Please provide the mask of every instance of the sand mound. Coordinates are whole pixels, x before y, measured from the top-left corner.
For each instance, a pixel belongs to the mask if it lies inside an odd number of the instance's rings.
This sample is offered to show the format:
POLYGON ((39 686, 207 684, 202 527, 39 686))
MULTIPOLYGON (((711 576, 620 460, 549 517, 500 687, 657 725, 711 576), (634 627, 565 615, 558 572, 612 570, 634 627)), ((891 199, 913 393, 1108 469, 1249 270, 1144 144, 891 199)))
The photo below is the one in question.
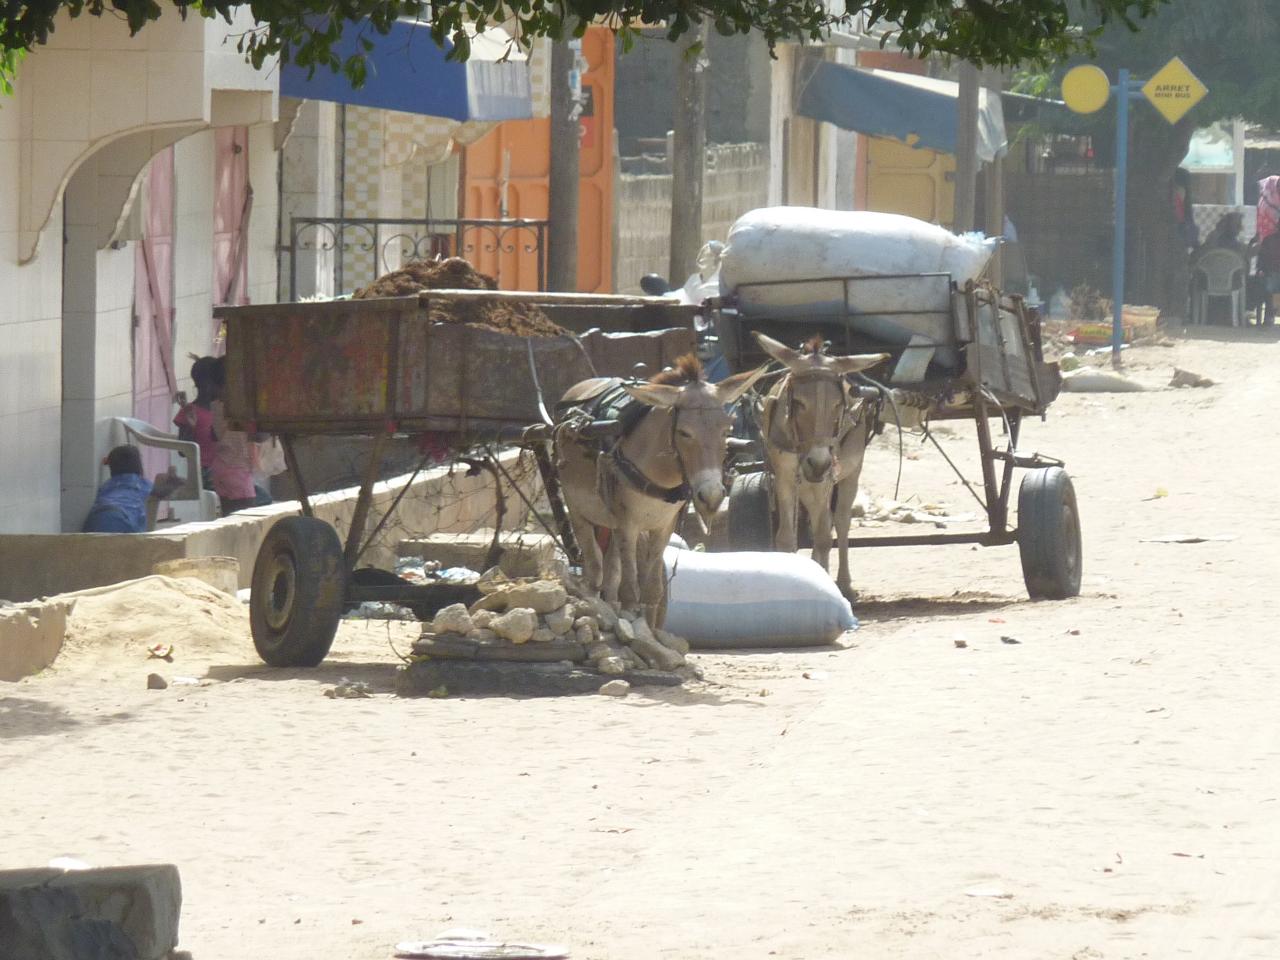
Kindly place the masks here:
POLYGON ((156 644, 173 644, 177 657, 232 650, 244 652, 251 642, 247 609, 235 598, 194 579, 154 576, 121 584, 116 587, 77 596, 68 624, 62 655, 93 651, 118 653, 145 659, 148 648, 156 644))
MULTIPOLYGON (((496 279, 477 271, 467 260, 455 257, 440 261, 412 261, 401 269, 387 274, 353 293, 353 299, 402 296, 427 290, 498 290, 496 279)), ((495 299, 446 304, 432 304, 429 318, 436 323, 460 323, 488 328, 499 332, 528 337, 553 337, 563 335, 566 331, 551 321, 537 305, 495 299)))

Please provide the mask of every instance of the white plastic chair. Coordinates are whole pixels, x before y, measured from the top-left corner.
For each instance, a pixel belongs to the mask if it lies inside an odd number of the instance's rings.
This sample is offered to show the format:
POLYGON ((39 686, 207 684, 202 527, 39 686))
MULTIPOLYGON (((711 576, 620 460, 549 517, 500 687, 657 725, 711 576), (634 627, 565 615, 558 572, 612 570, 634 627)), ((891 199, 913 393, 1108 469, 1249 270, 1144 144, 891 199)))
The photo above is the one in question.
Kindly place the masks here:
POLYGON ((1218 248, 1206 251, 1199 256, 1192 266, 1191 320, 1196 324, 1204 324, 1208 322, 1210 298, 1219 297, 1231 299, 1232 326, 1244 326, 1246 291, 1247 262, 1244 256, 1236 251, 1218 248))
MULTIPOLYGON (((172 434, 167 433, 144 421, 133 418, 116 417, 113 422, 122 432, 125 441, 143 447, 164 450, 178 455, 185 463, 184 483, 169 496, 168 501, 189 502, 194 504, 195 510, 178 512, 194 515, 182 519, 209 521, 219 518, 220 504, 215 492, 203 488, 202 468, 199 447, 196 442, 182 440, 172 434)), ((148 516, 148 529, 155 529, 156 501, 149 501, 148 516)))

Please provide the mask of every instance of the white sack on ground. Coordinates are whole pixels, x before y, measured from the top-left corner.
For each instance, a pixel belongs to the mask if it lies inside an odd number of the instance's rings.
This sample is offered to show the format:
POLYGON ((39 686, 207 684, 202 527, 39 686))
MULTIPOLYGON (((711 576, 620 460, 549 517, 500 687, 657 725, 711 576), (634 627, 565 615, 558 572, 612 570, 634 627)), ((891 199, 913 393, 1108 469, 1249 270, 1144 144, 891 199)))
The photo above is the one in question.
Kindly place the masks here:
POLYGON ((829 575, 810 559, 794 554, 761 552, 703 553, 672 548, 665 551, 664 560, 670 588, 665 629, 688 640, 692 648, 744 648, 823 645, 834 642, 840 635, 858 626, 849 603, 836 587, 829 575))

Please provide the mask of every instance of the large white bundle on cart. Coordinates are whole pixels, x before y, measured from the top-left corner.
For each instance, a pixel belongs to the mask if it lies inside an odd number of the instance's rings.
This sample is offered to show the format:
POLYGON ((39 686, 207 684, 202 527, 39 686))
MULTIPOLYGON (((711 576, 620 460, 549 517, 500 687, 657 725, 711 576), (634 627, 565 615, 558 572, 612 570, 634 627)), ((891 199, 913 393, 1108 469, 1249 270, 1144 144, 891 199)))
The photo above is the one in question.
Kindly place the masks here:
POLYGON ((727 293, 741 283, 780 281, 868 275, 948 273, 959 283, 978 278, 993 254, 998 240, 975 233, 957 235, 936 224, 903 215, 868 211, 840 211, 794 206, 759 208, 740 217, 731 228, 721 262, 721 290, 727 293))
POLYGON ((669 588, 665 629, 688 640, 694 649, 816 646, 833 643, 840 635, 858 626, 848 600, 839 592, 828 573, 810 559, 799 555, 771 552, 702 553, 673 546, 665 550, 664 559, 669 588))

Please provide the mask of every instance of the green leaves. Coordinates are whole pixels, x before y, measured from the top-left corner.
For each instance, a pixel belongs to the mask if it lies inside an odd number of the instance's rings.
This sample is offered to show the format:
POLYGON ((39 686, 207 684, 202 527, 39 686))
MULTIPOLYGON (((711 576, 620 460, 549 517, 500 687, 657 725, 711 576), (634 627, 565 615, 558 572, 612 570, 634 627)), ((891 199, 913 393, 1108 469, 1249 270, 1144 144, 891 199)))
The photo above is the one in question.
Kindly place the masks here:
POLYGON ((59 13, 101 15, 108 9, 121 12, 134 33, 159 17, 194 7, 204 16, 229 18, 238 7, 249 6, 259 26, 238 39, 238 47, 257 68, 274 55, 312 69, 340 70, 357 86, 368 73, 363 55, 373 49, 368 38, 360 44, 362 52, 343 60, 331 50, 346 22, 366 20, 374 32, 385 34, 398 17, 419 18, 436 44, 452 43, 451 58, 464 61, 471 52, 466 25, 508 24, 524 46, 537 37, 581 36, 591 22, 607 22, 620 34, 624 50, 629 48, 640 25, 664 25, 666 38, 676 41, 709 20, 719 34, 759 32, 772 48, 783 41, 816 41, 861 13, 890 40, 915 55, 942 54, 989 65, 1046 64, 1090 47, 1106 23, 1135 24, 1170 0, 848 0, 840 16, 823 0, 469 0, 0 0, 0 89, 8 90, 17 68, 17 55, 45 42, 59 13), (1083 16, 1096 26, 1083 32, 1071 26, 1083 16))

